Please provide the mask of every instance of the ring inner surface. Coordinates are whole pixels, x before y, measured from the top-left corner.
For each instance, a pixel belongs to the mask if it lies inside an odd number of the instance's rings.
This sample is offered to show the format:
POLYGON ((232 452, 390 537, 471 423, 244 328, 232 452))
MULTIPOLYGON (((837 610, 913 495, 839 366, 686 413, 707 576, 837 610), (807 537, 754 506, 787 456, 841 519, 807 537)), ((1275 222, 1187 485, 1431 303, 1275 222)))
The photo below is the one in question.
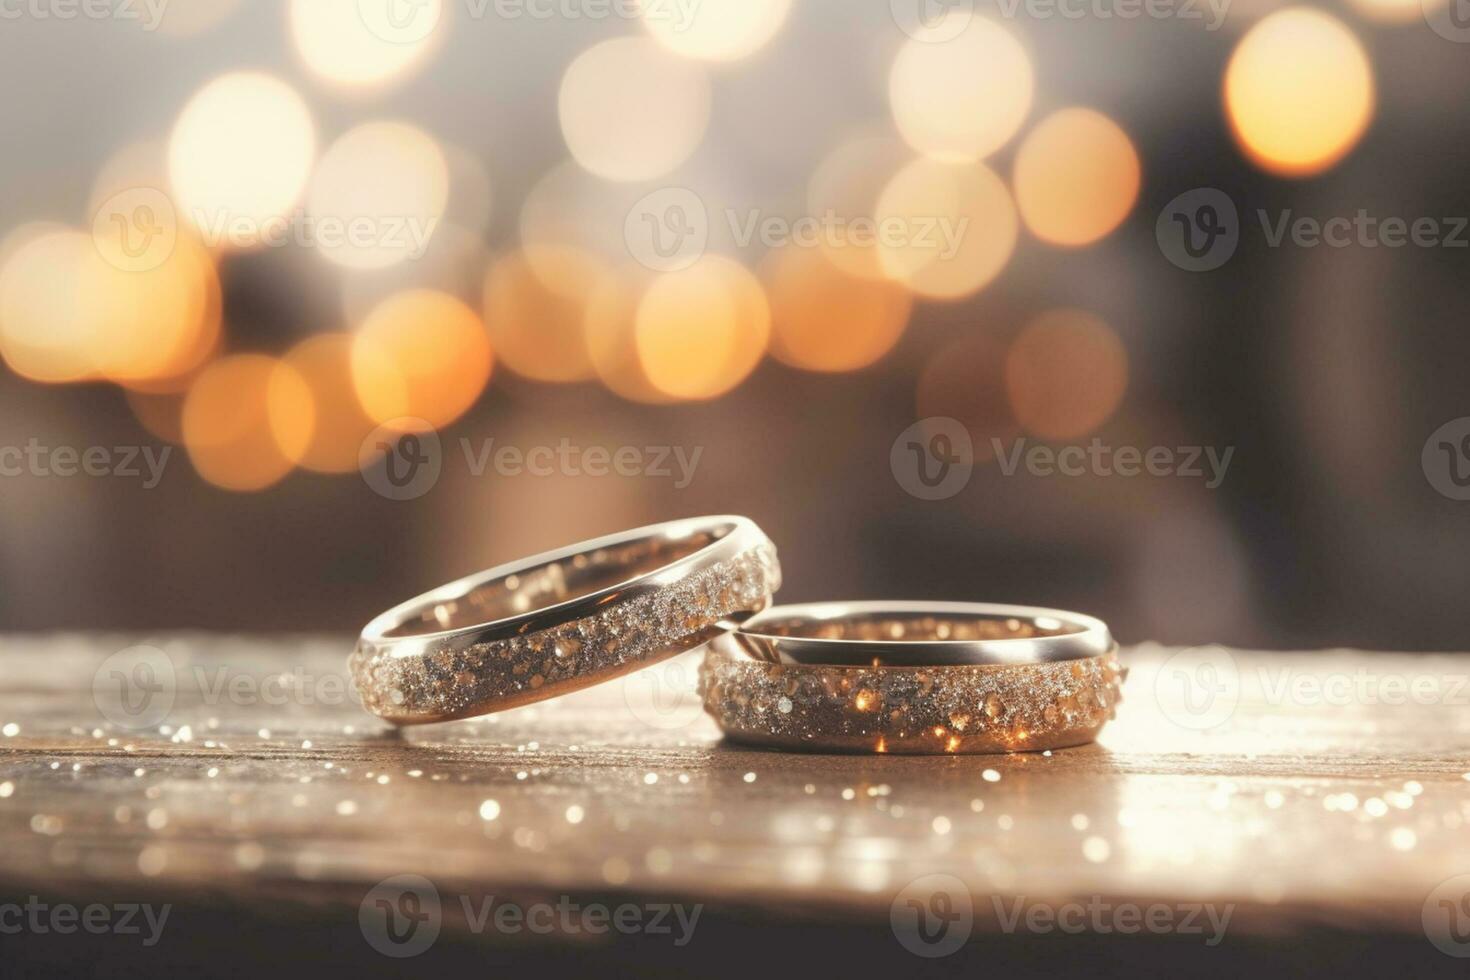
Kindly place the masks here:
POLYGON ((723 527, 672 538, 658 534, 585 552, 570 557, 534 565, 476 587, 461 597, 427 605, 423 611, 385 633, 386 637, 397 638, 449 631, 486 624, 593 594, 661 568, 697 552, 726 536, 733 528, 723 527))
POLYGON ((818 620, 800 617, 762 621, 751 628, 752 634, 812 639, 897 642, 980 641, 1065 636, 1085 632, 1084 626, 1052 618, 1030 618, 965 615, 901 615, 890 613, 855 614, 836 620, 818 620))

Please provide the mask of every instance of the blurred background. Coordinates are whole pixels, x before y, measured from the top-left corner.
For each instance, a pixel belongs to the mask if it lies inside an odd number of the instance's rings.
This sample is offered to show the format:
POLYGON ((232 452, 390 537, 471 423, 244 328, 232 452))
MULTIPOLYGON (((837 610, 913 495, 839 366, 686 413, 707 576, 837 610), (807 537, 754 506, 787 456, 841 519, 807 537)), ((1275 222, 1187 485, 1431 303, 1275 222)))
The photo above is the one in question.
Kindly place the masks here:
POLYGON ((789 601, 886 597, 1007 601, 1081 609, 1109 618, 1121 640, 1269 647, 1464 648, 1470 616, 1468 441, 1466 241, 1470 22, 1461 0, 1353 0, 1298 7, 1265 0, 870 0, 0 0, 0 188, 0 629, 354 630, 385 606, 485 566, 624 527, 704 513, 747 513, 780 545, 789 601), (1093 462, 1068 475, 1014 461, 1035 448, 1159 451, 1157 472, 1127 476, 1093 462))

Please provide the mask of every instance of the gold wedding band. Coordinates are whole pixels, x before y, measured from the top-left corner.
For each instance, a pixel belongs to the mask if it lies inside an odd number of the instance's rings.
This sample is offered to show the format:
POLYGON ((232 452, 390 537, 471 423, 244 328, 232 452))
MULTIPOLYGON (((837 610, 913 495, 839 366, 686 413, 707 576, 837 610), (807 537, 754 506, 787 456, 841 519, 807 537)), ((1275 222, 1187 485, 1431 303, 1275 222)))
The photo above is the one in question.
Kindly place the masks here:
POLYGON ((700 674, 705 708, 731 740, 786 750, 922 754, 1019 752, 1063 748, 1092 742, 1115 711, 1124 677, 1108 627, 1098 619, 1060 611, 975 604, 878 602, 779 607, 757 615, 712 641, 700 674))
POLYGON ((743 517, 711 517, 665 523, 593 540, 501 566, 444 586, 383 613, 365 627, 348 665, 366 709, 395 724, 424 724, 491 713, 553 697, 614 678, 704 644, 721 629, 721 620, 765 608, 781 580, 775 548, 756 524, 743 517))

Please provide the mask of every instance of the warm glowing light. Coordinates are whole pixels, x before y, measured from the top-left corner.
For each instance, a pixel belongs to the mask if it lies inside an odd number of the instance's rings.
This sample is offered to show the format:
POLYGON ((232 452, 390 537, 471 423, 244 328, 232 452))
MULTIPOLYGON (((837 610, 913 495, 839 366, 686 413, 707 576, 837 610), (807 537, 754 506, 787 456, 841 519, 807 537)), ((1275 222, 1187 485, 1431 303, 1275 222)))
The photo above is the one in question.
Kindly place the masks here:
POLYGON ((1107 421, 1121 404, 1128 382, 1128 355, 1116 333, 1098 317, 1080 310, 1058 310, 1044 314, 1024 328, 1007 353, 1005 371, 1006 386, 1016 419, 1027 432, 1042 439, 1067 440, 1087 435, 1107 421))
POLYGON ((886 184, 912 157, 907 145, 892 136, 867 134, 855 137, 839 145, 819 164, 808 185, 807 211, 827 224, 846 227, 850 233, 835 238, 823 237, 823 248, 832 263, 850 275, 868 279, 886 278, 877 245, 875 206, 886 184), (870 239, 851 232, 856 229, 874 231, 870 239), (833 247, 832 241, 840 242, 840 247, 833 247))
POLYGON ((173 37, 193 37, 211 30, 229 17, 239 8, 241 0, 190 0, 190 3, 160 5, 163 12, 156 26, 158 33, 173 37))
POLYGON ((785 23, 793 0, 702 0, 692 5, 669 3, 664 0, 640 0, 644 24, 654 38, 667 48, 681 55, 715 61, 729 61, 746 57, 765 45, 785 23))
POLYGON ((1126 133, 1108 117, 1089 109, 1069 107, 1050 115, 1026 135, 1016 155, 1014 182, 1017 206, 1026 225, 1038 238, 1057 245, 1076 246, 1090 244, 1109 234, 1123 221, 1136 202, 1140 185, 1140 159, 1126 133))
POLYGON ((491 268, 485 281, 485 317, 492 344, 505 365, 518 373, 540 381, 565 382, 591 379, 595 374, 584 335, 584 323, 590 296, 608 272, 600 261, 588 252, 569 246, 533 245, 500 258, 491 268))
POLYGON ((651 404, 667 403, 671 398, 652 384, 643 368, 637 345, 637 313, 649 276, 626 270, 622 274, 604 276, 588 298, 585 323, 586 350, 600 380, 615 394, 632 401, 651 404))
POLYGON ((479 398, 490 378, 493 358, 490 342, 479 316, 457 298, 431 290, 414 290, 393 295, 373 309, 355 335, 351 361, 354 384, 363 407, 371 418, 384 424, 407 418, 419 419, 440 428, 457 419, 479 398))
POLYGON ((1397 24, 1406 24, 1415 22, 1438 10, 1444 6, 1445 0, 1349 0, 1350 4, 1358 13, 1371 20, 1382 23, 1397 24))
POLYGON ((1013 34, 993 21, 975 16, 967 9, 951 8, 930 28, 942 41, 913 38, 907 41, 895 60, 889 78, 890 105, 900 133, 916 151, 951 162, 979 160, 1003 146, 1017 131, 1031 108, 1035 83, 1028 54, 1013 34), (954 18, 970 18, 968 24, 955 34, 954 18))
POLYGON ((358 126, 337 139, 322 157, 311 183, 307 206, 318 230, 316 245, 324 256, 340 265, 358 269, 379 269, 410 259, 422 258, 445 210, 449 194, 449 167, 434 139, 413 126, 380 121, 358 126))
POLYGON ((296 345, 284 358, 284 363, 296 371, 308 387, 314 410, 315 425, 311 437, 299 459, 300 465, 309 470, 327 473, 344 473, 359 469, 361 445, 380 423, 367 414, 357 394, 352 367, 352 356, 355 340, 349 333, 326 333, 309 338, 296 345))
POLYGON ((95 346, 99 330, 97 300, 85 288, 92 269, 101 262, 89 236, 56 224, 25 225, 9 235, 0 249, 0 354, 12 371, 31 380, 55 383, 81 381, 95 376, 95 346))
POLYGON ((269 76, 252 72, 223 75, 207 85, 188 102, 173 129, 169 147, 169 171, 175 198, 185 218, 197 226, 207 243, 227 245, 246 237, 234 229, 239 222, 247 226, 246 234, 257 238, 266 222, 291 210, 305 188, 315 153, 315 128, 305 103, 289 86, 269 76))
POLYGON ((912 298, 905 288, 887 281, 855 279, 832 264, 822 250, 789 246, 769 253, 762 269, 772 315, 771 353, 779 360, 794 367, 817 371, 849 371, 868 366, 887 354, 901 337, 912 309, 912 298))
POLYGON ((953 418, 965 426, 973 441, 973 458, 977 461, 992 460, 1020 432, 1007 398, 1005 384, 1006 344, 989 332, 976 330, 941 348, 931 357, 920 375, 917 391, 916 406, 918 418, 953 418))
POLYGON ((271 486, 286 476, 311 442, 315 416, 310 391, 298 372, 281 362, 265 355, 235 355, 214 362, 198 374, 184 401, 182 427, 184 442, 194 466, 203 478, 221 488, 239 491, 255 491, 271 486))
POLYGON ((663 176, 684 162, 701 142, 709 121, 711 97, 709 81, 700 65, 671 56, 658 44, 646 38, 619 38, 600 43, 579 56, 566 70, 559 93, 559 113, 562 132, 573 157, 590 172, 613 181, 639 181, 663 176))
POLYGON ((181 390, 187 376, 211 355, 220 342, 222 303, 220 284, 211 255, 190 235, 180 236, 164 261, 141 269, 132 269, 118 237, 93 234, 98 258, 85 266, 83 292, 94 302, 97 328, 93 350, 94 365, 100 374, 123 385, 149 390, 181 390))
POLYGON ((1288 175, 1307 175, 1329 168, 1350 151, 1364 133, 1373 113, 1375 94, 1371 64, 1360 42, 1341 22, 1320 10, 1296 7, 1278 11, 1254 26, 1240 41, 1229 62, 1225 78, 1225 106, 1238 142, 1257 164, 1270 171, 1288 175))
POLYGON ((983 164, 952 165, 921 157, 900 171, 883 190, 875 214, 879 227, 888 230, 880 237, 879 257, 887 274, 923 296, 938 299, 956 299, 975 293, 994 279, 1007 264, 1015 248, 1019 224, 1014 203, 1002 180, 983 164))
POLYGON ((424 60, 435 40, 442 11, 442 0, 419 0, 402 6, 409 22, 421 23, 424 29, 401 28, 391 20, 395 0, 376 0, 370 17, 362 0, 292 0, 290 11, 291 34, 300 56, 311 71, 331 83, 351 87, 376 86, 401 77, 424 60))
POLYGON ((765 353, 770 331, 770 309, 759 281, 741 265, 723 257, 707 255, 685 270, 656 277, 640 301, 636 319, 636 337, 640 360, 651 384, 670 396, 683 399, 708 399, 724 394, 746 379, 765 353))

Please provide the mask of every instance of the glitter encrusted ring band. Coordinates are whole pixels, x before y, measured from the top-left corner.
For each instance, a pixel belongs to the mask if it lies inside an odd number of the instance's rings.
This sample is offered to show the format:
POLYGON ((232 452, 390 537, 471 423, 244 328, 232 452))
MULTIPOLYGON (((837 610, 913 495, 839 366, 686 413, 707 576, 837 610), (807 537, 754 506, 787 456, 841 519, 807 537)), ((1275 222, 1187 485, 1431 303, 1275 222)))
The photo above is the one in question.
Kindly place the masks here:
POLYGON ((1036 751, 1090 743, 1113 714, 1124 676, 1108 626, 1093 618, 1060 611, 975 604, 882 602, 778 607, 757 615, 713 641, 700 675, 706 708, 730 739, 774 748, 819 751, 931 754, 1036 751))
POLYGON ((384 613, 366 626, 348 665, 366 709, 396 724, 430 723, 486 714, 553 697, 613 678, 699 646, 720 632, 723 619, 764 609, 781 581, 774 545, 754 523, 742 517, 713 517, 671 522, 597 539, 495 568, 442 587, 384 613))

